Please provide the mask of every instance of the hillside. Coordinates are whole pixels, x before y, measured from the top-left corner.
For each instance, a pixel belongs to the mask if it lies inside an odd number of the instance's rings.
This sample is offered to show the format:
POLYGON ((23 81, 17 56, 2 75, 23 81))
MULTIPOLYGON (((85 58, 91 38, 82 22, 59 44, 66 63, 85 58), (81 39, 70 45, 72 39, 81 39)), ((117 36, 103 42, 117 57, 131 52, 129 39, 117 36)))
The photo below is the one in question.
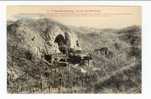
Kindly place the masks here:
POLYGON ((9 93, 141 93, 141 27, 137 26, 132 26, 121 29, 100 29, 79 27, 70 26, 66 26, 60 23, 46 18, 40 19, 19 19, 16 21, 8 21, 7 24, 7 88, 9 93), (89 64, 75 64, 69 63, 67 66, 50 64, 45 56, 46 56, 60 52, 58 45, 54 42, 58 35, 62 34, 64 38, 69 36, 68 43, 72 43, 70 45, 75 47, 77 39, 79 41, 79 45, 82 50, 83 51, 88 53, 93 57, 89 64), (67 32, 68 36, 65 35, 67 32))

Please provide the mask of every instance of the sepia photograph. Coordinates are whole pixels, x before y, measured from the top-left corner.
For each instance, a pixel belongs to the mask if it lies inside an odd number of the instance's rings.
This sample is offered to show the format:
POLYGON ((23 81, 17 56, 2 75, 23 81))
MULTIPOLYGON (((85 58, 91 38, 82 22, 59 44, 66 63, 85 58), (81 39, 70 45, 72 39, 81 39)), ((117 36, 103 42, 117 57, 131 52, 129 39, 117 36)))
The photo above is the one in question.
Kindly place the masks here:
POLYGON ((142 54, 141 38, 142 32, 142 10, 141 6, 128 6, 120 5, 122 6, 92 5, 7 5, 7 75, 7 92, 11 94, 32 94, 36 93, 40 94, 65 93, 81 94, 82 93, 105 94, 123 93, 126 94, 142 94, 142 54))

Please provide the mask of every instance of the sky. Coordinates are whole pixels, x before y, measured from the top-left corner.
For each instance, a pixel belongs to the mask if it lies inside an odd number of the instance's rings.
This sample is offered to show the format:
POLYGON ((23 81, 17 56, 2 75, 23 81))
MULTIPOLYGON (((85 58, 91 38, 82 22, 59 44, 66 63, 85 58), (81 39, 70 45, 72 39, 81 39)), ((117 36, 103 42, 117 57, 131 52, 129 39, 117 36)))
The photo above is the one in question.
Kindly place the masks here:
POLYGON ((69 5, 28 5, 30 6, 24 5, 9 5, 11 6, 7 6, 7 18, 9 19, 13 18, 17 16, 23 15, 36 16, 42 15, 66 25, 69 25, 81 27, 85 27, 104 28, 120 28, 129 26, 134 25, 141 25, 141 7, 139 6, 110 6, 92 5, 69 5))

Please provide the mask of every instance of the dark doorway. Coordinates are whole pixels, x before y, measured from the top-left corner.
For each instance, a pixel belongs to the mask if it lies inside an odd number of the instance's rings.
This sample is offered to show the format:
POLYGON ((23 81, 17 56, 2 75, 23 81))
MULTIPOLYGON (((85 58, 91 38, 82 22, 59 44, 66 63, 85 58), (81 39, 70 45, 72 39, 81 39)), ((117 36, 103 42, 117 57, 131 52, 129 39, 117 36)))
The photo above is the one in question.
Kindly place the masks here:
POLYGON ((54 42, 58 44, 59 50, 64 54, 66 54, 67 50, 66 41, 64 37, 60 34, 55 38, 55 41, 54 42))

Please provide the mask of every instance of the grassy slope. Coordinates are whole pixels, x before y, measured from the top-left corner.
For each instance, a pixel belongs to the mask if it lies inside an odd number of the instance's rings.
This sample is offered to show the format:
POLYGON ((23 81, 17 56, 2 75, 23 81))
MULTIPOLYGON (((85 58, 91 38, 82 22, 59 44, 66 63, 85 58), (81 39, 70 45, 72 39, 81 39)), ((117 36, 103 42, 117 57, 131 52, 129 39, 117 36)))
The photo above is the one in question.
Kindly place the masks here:
MULTIPOLYGON (((14 36, 10 34, 13 31, 8 31, 8 57, 7 55, 8 63, 8 82, 7 80, 8 86, 8 92, 13 93, 51 93, 49 92, 58 93, 115 93, 119 92, 126 93, 137 93, 141 92, 141 57, 139 54, 141 53, 140 44, 141 39, 138 44, 128 42, 127 37, 131 37, 131 41, 137 33, 140 33, 140 30, 137 31, 138 27, 129 28, 131 27, 119 30, 113 32, 111 31, 99 31, 91 33, 84 33, 84 31, 80 32, 76 32, 79 38, 81 46, 84 50, 88 51, 92 54, 93 60, 90 64, 90 66, 85 65, 83 66, 75 66, 71 64, 66 67, 59 66, 55 67, 50 66, 43 60, 35 56, 30 60, 24 55, 29 51, 24 47, 26 43, 19 43, 23 45, 15 47, 15 45, 18 41, 20 36, 16 35, 14 36), (114 57, 109 59, 102 55, 97 54, 92 51, 96 48, 101 48, 106 47, 112 52, 114 57), (137 52, 131 47, 137 47, 137 52), (118 47, 119 48, 115 47, 115 43, 117 43, 118 47), (86 72, 82 72, 83 69, 86 72)), ((33 29, 37 30, 38 25, 34 25, 33 29)), ((40 41, 42 44, 42 38, 39 35, 40 41)), ((140 38, 140 34, 136 36, 140 38)), ((28 32, 26 37, 29 37, 28 32)), ((48 21, 44 21, 44 23, 46 22, 48 21)), ((65 28, 61 26, 61 24, 60 27, 65 28)), ((31 32, 34 33, 36 32, 31 32)))

